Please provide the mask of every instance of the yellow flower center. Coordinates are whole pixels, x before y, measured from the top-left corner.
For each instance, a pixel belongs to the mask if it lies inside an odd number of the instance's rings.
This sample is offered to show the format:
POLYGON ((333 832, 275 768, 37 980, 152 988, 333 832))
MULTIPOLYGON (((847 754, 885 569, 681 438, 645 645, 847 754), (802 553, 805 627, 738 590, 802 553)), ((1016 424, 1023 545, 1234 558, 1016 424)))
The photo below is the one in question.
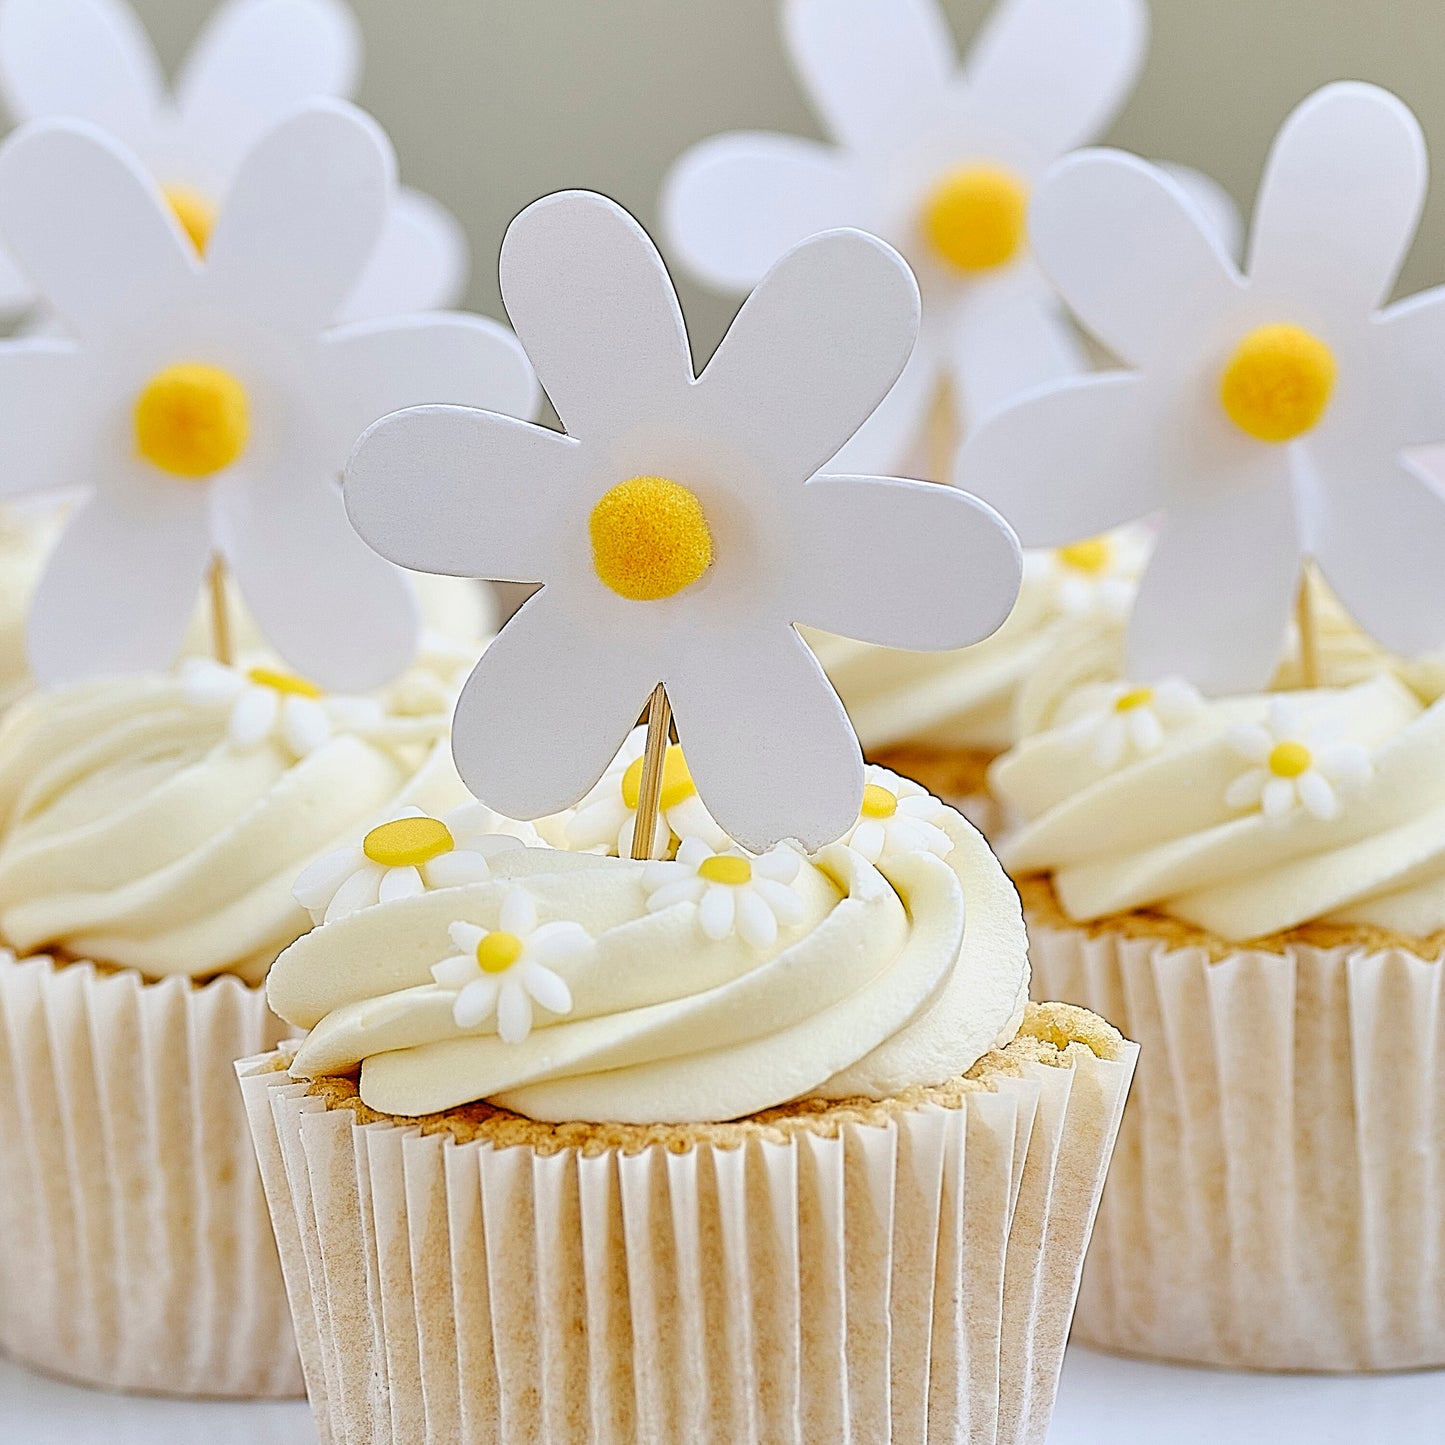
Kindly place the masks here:
POLYGON ((284 694, 305 697, 311 699, 320 699, 323 695, 322 689, 306 678, 293 674, 258 666, 248 669, 246 676, 252 683, 284 694))
POLYGON ((937 185, 923 205, 923 232, 936 255, 947 265, 962 273, 975 273, 996 268, 1014 259, 1025 243, 1029 192, 1020 178, 1004 168, 988 165, 969 165, 950 172, 937 185))
MULTIPOLYGON (((696 792, 681 745, 672 744, 668 747, 664 756, 663 775, 659 806, 663 813, 681 803, 696 792)), ((623 774, 622 793, 624 804, 630 810, 636 811, 640 801, 642 776, 645 758, 639 757, 630 764, 623 774)))
POLYGON ((869 783, 865 785, 860 813, 862 817, 880 819, 892 817, 896 812, 899 798, 892 792, 881 785, 869 783))
POLYGON ((710 882, 736 886, 747 884, 752 881, 752 866, 748 859, 730 855, 708 857, 698 866, 698 876, 710 882))
POLYGON ((1276 744, 1268 757, 1268 768, 1275 776, 1288 779, 1297 778, 1312 766, 1312 757, 1309 749, 1303 744, 1293 741, 1287 741, 1276 744))
POLYGON ((1119 713, 1125 713, 1147 705, 1153 701, 1154 693, 1153 689, 1149 687, 1140 687, 1125 692, 1117 698, 1114 704, 1115 711, 1119 713))
POLYGON ((442 821, 427 816, 414 816, 391 821, 372 829, 363 840, 363 852, 369 860, 384 867, 418 867, 452 850, 455 845, 451 832, 442 821))
POLYGON ((137 447, 141 456, 163 470, 177 476, 197 479, 212 476, 233 464, 245 451, 250 433, 249 400, 244 386, 231 373, 207 364, 190 362, 174 365, 156 374, 144 387, 135 405, 134 420, 137 447))
POLYGON ((1318 424, 1329 404, 1337 376, 1336 360, 1330 348, 1317 337, 1293 324, 1275 324, 1258 328, 1242 339, 1221 375, 1220 398, 1227 415, 1245 433, 1263 442, 1284 443, 1303 435, 1318 424))
POLYGON ((665 477, 638 476, 612 487, 594 506, 589 523, 595 571, 604 584, 628 600, 651 601, 673 596, 698 580, 713 562, 713 541, 701 504, 689 489, 665 477))
POLYGON ((207 196, 194 188, 181 184, 163 187, 163 195, 199 254, 205 253, 217 215, 216 208, 207 196))
POLYGON ((1058 548, 1055 555, 1063 565, 1073 570, 1093 576, 1097 576, 1107 570, 1112 560, 1112 545, 1107 537, 1096 537, 1058 548))
POLYGON ((479 942, 476 949, 477 962, 485 973, 494 974, 505 972, 521 957, 525 946, 523 940, 514 934, 502 931, 495 931, 485 935, 479 942))

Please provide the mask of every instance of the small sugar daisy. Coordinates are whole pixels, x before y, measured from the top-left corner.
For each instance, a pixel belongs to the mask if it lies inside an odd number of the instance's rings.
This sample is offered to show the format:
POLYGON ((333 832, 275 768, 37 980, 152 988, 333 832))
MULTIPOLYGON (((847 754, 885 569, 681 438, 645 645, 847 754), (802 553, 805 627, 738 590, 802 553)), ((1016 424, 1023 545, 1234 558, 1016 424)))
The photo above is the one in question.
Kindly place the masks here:
POLYGON ((362 731, 380 724, 385 712, 380 702, 373 698, 327 695, 318 685, 299 675, 263 666, 244 668, 231 667, 200 657, 186 662, 180 674, 187 701, 199 706, 229 707, 228 737, 233 747, 246 751, 268 741, 277 741, 299 759, 315 751, 339 732, 362 731))
POLYGON ((1157 752, 1163 745, 1167 734, 1197 719, 1203 711, 1203 700, 1198 690, 1182 679, 1170 678, 1152 686, 1134 686, 1121 682, 1109 687, 1101 708, 1078 720, 1068 731, 1070 740, 1088 749, 1097 767, 1113 771, 1129 756, 1144 756, 1157 752))
POLYGON ((551 965, 576 966, 586 961, 596 944, 577 922, 561 921, 538 925, 535 901, 522 887, 509 887, 502 901, 498 929, 490 931, 468 922, 454 922, 448 930, 458 953, 432 967, 433 978, 443 989, 456 990, 452 1016, 458 1029, 475 1030, 495 1015, 498 1035, 509 1045, 524 1042, 533 1028, 533 1002, 555 1015, 566 1015, 574 1007, 570 987, 551 965))
POLYGON ((651 862, 642 875, 651 913, 682 903, 696 903, 698 923, 707 938, 720 941, 735 932, 754 948, 768 948, 777 940, 779 925, 797 925, 804 917, 803 899, 792 885, 798 873, 801 859, 793 849, 780 845, 757 857, 735 847, 717 852, 699 837, 685 837, 679 845, 676 861, 651 862))
POLYGON ((485 881, 491 876, 490 860, 501 853, 524 847, 523 839, 496 831, 505 820, 481 803, 467 803, 437 819, 414 807, 405 808, 367 833, 360 845, 336 850, 316 860, 303 871, 293 886, 293 897, 311 913, 314 923, 329 923, 371 906, 430 891, 485 881))
POLYGON ((953 842, 938 824, 946 806, 915 782, 874 765, 868 765, 861 813, 850 831, 840 839, 875 866, 901 854, 924 851, 943 858, 952 850, 953 842))
POLYGON ((1226 734, 1231 748, 1254 766, 1233 780, 1226 793, 1226 802, 1234 809, 1260 809, 1267 821, 1283 821, 1299 807, 1321 821, 1333 820, 1340 811, 1339 790, 1361 787, 1371 777, 1372 765, 1365 747, 1353 742, 1322 744, 1307 737, 1297 709, 1288 698, 1274 701, 1266 724, 1237 725, 1226 734))
POLYGON ((1137 529, 1126 529, 1094 537, 1033 556, 1040 556, 1053 586, 1059 610, 1069 616, 1100 614, 1123 622, 1136 595, 1138 579, 1147 559, 1148 545, 1137 529))

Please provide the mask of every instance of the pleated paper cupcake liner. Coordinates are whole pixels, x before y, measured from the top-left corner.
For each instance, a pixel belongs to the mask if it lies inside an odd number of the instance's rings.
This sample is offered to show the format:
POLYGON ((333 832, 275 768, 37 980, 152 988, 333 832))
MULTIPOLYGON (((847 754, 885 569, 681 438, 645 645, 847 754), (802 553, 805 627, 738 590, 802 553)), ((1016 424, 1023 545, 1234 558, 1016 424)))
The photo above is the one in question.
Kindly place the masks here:
POLYGON ((295 1397, 303 1388, 281 1271, 235 1079, 233 1060, 275 1045, 289 1030, 266 1007, 264 991, 225 977, 199 988, 183 977, 148 984, 137 974, 0 954, 0 1349, 32 1367, 97 1386, 174 1396, 295 1397))
POLYGON ((1036 991, 1101 1012, 1142 1046, 1142 1058, 1088 1260, 1075 1323, 1075 1339, 1105 1350, 1234 1368, 1328 1371, 1371 1371, 1445 1365, 1445 1073, 1440 1054, 1445 1025, 1440 966, 1400 949, 1291 947, 1285 954, 1245 950, 1213 962, 1202 948, 1038 924, 1029 920, 1036 991))
POLYGON ((525 1146, 501 1148, 391 1123, 362 1124, 290 1080, 275 1054, 238 1065, 294 1308, 316 1425, 324 1445, 409 1445, 413 1442, 713 1442, 717 1445, 847 1445, 848 1441, 1042 1443, 1047 1428, 1087 1240, 1133 1068, 1135 1050, 1109 1063, 1074 1045, 1074 1068, 1030 1064, 952 1107, 902 1109, 885 1124, 841 1122, 831 1136, 806 1127, 737 1144, 539 1152, 525 1146))

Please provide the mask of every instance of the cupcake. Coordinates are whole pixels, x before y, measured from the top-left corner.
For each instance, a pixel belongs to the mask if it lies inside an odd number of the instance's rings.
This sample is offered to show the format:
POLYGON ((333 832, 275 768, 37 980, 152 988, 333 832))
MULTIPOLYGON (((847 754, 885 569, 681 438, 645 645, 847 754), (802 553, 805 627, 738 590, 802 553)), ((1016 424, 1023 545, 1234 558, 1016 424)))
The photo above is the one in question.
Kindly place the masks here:
POLYGON ((1112 761, 1097 746, 1118 718, 1118 702, 1023 743, 993 767, 991 786, 1022 821, 1001 854, 1023 893, 1037 992, 1105 1012, 1143 1047, 1143 1062, 1091 1251, 1075 1327, 1079 1340, 1105 1349, 1234 1368, 1381 1370, 1445 1364, 1445 1272, 1437 1246, 1445 1089, 1434 1040, 1441 1023, 1440 954, 1445 942, 1445 801, 1437 752, 1445 743, 1445 702, 1426 706, 1392 674, 1344 688, 1214 700, 1159 722, 1152 747, 1129 742, 1112 761))
POLYGON ((270 973, 270 1002, 306 1038, 238 1066, 292 1301, 320 1436, 380 1441, 493 1435, 598 1439, 957 1439, 963 1421, 1010 1442, 1043 1438, 1084 1246, 1136 1053, 1109 1025, 1082 1010, 1026 1004, 1028 965, 1017 896, 981 837, 957 812, 932 799, 864 856, 852 838, 809 855, 786 843, 758 855, 688 837, 662 862, 530 847, 496 853, 489 880, 380 903, 317 927, 284 952, 270 973))

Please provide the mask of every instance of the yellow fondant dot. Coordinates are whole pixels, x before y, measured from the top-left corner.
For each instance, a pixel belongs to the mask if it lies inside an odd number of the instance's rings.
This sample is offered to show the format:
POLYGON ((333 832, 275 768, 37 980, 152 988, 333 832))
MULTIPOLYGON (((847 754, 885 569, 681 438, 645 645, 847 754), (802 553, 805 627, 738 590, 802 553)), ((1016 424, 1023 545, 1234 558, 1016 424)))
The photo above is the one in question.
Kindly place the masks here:
POLYGON ((1220 400, 1229 418, 1248 435, 1265 442, 1282 443, 1300 437, 1319 423, 1330 401, 1338 370, 1333 352, 1322 340, 1292 323, 1263 326, 1248 334, 1239 344, 1221 375, 1220 400))
POLYGON ((698 866, 698 876, 710 882, 738 886, 752 882, 752 867, 749 859, 728 855, 708 857, 698 866))
POLYGON ((870 783, 865 785, 860 813, 863 817, 879 819, 891 817, 896 813, 898 802, 897 796, 888 789, 880 785, 870 783))
MULTIPOLYGON (((682 747, 675 744, 668 747, 664 756, 663 775, 659 806, 664 812, 681 803, 694 794, 696 790, 687 765, 682 747)), ((632 762, 625 771, 622 780, 622 795, 625 806, 630 810, 636 810, 640 801, 644 758, 640 757, 632 762)))
POLYGON ((1306 746, 1298 742, 1287 741, 1277 744, 1272 750, 1268 759, 1268 766, 1271 773, 1282 778, 1297 778, 1312 766, 1312 755, 1306 746))
POLYGON ((395 820, 381 825, 369 831, 363 842, 363 851, 368 859, 384 867, 418 867, 452 850, 455 846, 453 836, 444 823, 432 817, 414 816, 395 820))
POLYGON ((1140 687, 1124 692, 1115 702, 1114 707, 1116 712, 1123 713, 1134 710, 1147 705, 1153 701, 1154 693, 1153 689, 1149 687, 1140 687))
POLYGON ((951 172, 938 183, 923 206, 923 230, 932 249, 941 260, 957 271, 971 273, 993 269, 1012 260, 1025 244, 1028 201, 1028 190, 1020 178, 1004 168, 987 165, 968 165, 951 172))
POLYGON ((501 931, 495 931, 485 935, 479 942, 476 949, 477 962, 484 972, 494 974, 506 971, 521 957, 525 946, 522 940, 514 934, 501 931))
POLYGON ((249 400, 244 386, 230 372, 202 363, 180 363, 158 373, 146 384, 135 405, 134 419, 137 447, 141 456, 166 472, 186 478, 206 478, 229 467, 244 453, 249 439, 249 400))
POLYGON ((673 596, 698 580, 714 560, 712 537, 701 504, 689 489, 665 477, 638 476, 612 487, 594 506, 589 523, 595 571, 604 584, 628 600, 651 601, 673 596))
POLYGON ((319 700, 323 695, 322 689, 306 678, 293 674, 258 666, 248 669, 246 676, 251 682, 278 692, 319 700))
POLYGON ((1067 545, 1056 550, 1056 555, 1061 563, 1073 570, 1096 576, 1108 569, 1112 559, 1112 545, 1107 537, 1097 537, 1067 545))
POLYGON ((189 186, 178 184, 163 187, 163 195, 199 254, 205 253, 216 218, 216 208, 205 194, 189 186))

